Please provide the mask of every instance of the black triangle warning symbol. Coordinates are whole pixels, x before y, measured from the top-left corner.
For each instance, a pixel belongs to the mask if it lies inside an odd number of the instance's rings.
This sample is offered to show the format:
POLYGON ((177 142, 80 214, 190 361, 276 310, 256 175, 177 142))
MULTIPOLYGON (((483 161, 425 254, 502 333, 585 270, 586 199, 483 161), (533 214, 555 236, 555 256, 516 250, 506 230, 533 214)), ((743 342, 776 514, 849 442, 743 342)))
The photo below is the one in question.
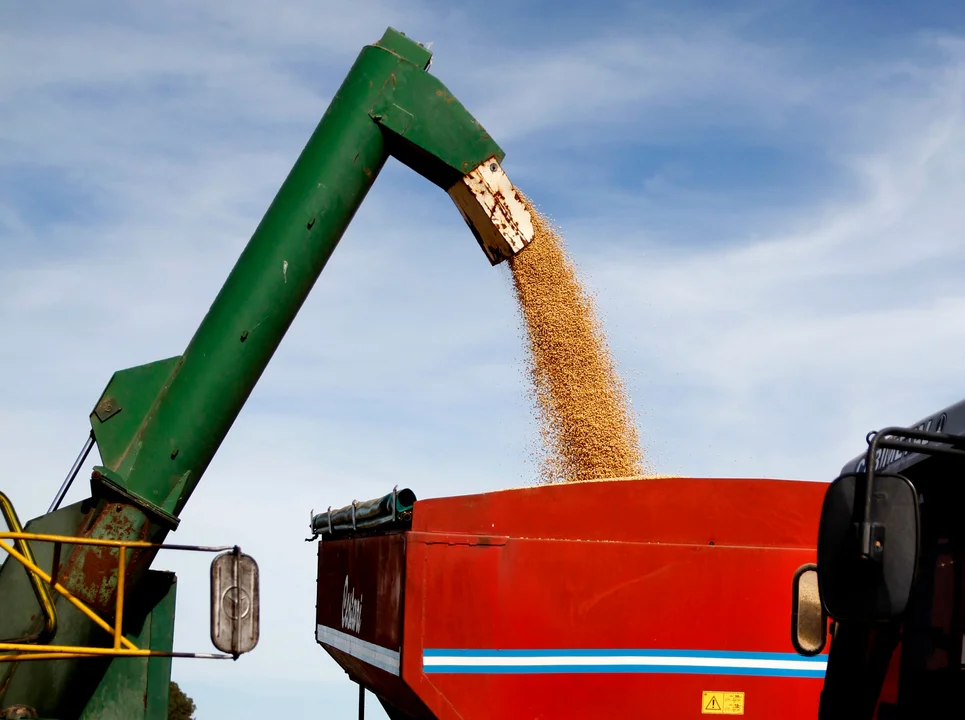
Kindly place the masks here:
POLYGON ((707 710, 719 711, 723 709, 721 707, 718 703, 715 695, 712 695, 709 702, 707 704, 704 709, 707 710))

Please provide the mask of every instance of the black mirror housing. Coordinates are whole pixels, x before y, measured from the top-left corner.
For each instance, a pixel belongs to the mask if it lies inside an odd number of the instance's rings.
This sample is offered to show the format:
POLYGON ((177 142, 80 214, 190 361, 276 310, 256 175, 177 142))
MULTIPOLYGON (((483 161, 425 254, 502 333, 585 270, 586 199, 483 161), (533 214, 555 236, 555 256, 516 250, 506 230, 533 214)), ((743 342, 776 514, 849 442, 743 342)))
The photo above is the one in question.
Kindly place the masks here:
POLYGON ((870 524, 871 554, 862 552, 862 524, 868 478, 867 473, 844 474, 829 485, 823 505, 818 538, 818 580, 821 599, 829 615, 836 621, 885 622, 893 620, 903 614, 907 606, 917 571, 920 540, 920 518, 917 492, 911 482, 901 475, 875 474, 871 477, 872 487, 870 509, 866 521, 870 524))

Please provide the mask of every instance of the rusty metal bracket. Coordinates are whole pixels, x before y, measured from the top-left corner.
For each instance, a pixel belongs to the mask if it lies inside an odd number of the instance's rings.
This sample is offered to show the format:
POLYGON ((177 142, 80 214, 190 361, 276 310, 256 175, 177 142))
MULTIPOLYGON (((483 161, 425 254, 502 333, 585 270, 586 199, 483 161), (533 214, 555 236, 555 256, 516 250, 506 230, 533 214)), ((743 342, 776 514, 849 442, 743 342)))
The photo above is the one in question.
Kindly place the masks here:
POLYGON ((160 524, 173 531, 177 529, 180 522, 179 518, 169 513, 154 503, 131 492, 121 484, 115 473, 103 467, 94 467, 91 477, 91 485, 92 495, 97 495, 98 489, 118 496, 125 502, 136 506, 142 510, 160 524))

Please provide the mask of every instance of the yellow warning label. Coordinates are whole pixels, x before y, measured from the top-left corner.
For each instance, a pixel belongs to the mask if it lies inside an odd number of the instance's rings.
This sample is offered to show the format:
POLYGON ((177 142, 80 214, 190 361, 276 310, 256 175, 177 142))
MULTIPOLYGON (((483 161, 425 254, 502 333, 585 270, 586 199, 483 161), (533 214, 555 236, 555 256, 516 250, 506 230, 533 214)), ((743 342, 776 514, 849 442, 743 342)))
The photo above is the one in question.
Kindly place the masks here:
POLYGON ((702 695, 702 713, 707 714, 723 714, 723 709, 722 700, 723 692, 704 691, 702 695))
POLYGON ((736 715, 744 715, 744 693, 740 692, 704 691, 703 690, 701 704, 703 714, 736 715))

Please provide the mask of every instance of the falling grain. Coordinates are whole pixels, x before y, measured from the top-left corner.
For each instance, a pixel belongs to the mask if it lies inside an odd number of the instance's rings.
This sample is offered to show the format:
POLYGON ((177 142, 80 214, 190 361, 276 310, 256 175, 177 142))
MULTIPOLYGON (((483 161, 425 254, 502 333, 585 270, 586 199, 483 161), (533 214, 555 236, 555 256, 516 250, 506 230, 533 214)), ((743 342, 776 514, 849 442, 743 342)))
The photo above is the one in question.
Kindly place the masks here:
POLYGON ((529 347, 529 375, 544 448, 541 478, 543 482, 568 482, 642 475, 643 465, 635 423, 591 299, 585 292, 558 233, 530 206, 535 232, 533 241, 510 261, 514 288, 526 329, 529 347))

